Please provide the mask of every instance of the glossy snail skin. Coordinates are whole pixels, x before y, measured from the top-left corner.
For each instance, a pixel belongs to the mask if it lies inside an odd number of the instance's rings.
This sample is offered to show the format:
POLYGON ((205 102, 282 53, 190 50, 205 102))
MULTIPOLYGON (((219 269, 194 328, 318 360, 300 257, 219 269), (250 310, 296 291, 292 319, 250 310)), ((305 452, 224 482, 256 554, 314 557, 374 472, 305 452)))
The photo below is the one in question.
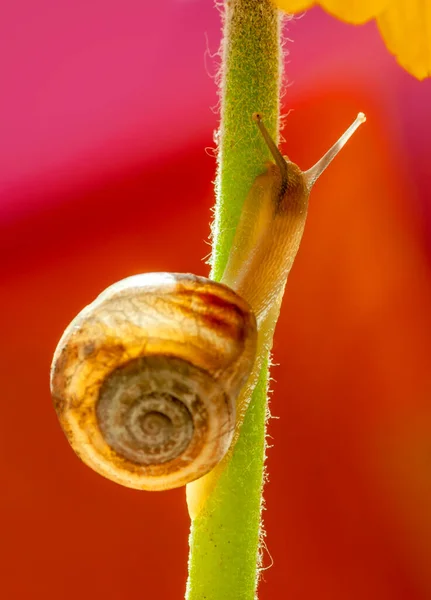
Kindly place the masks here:
MULTIPOLYGON (((244 203, 228 262, 223 276, 222 281, 249 302, 255 314, 258 328, 258 339, 257 356, 252 373, 237 402, 237 424, 244 416, 251 393, 257 381, 261 366, 260 359, 264 348, 270 349, 273 331, 267 322, 276 322, 286 282, 301 242, 307 215, 310 192, 315 182, 356 130, 365 120, 363 113, 359 113, 355 121, 319 161, 310 169, 304 172, 294 163, 282 155, 263 124, 260 113, 254 113, 253 118, 257 124, 274 159, 266 163, 266 170, 256 178, 244 203)), ((239 433, 239 427, 236 428, 234 442, 239 433)))
POLYGON ((51 371, 51 390, 59 420, 72 447, 85 463, 101 474, 128 487, 151 490, 162 490, 188 484, 187 495, 190 514, 196 514, 203 497, 201 490, 210 488, 235 442, 261 367, 261 356, 265 347, 269 348, 286 281, 301 241, 306 219, 310 191, 315 181, 365 118, 362 113, 318 163, 305 173, 281 154, 262 122, 260 114, 256 112, 253 117, 274 159, 255 180, 245 201, 222 283, 188 274, 152 273, 130 277, 111 286, 77 316, 63 334, 54 355, 51 371))
POLYGON ((119 282, 106 290, 74 319, 61 338, 54 356, 51 377, 51 389, 60 422, 73 448, 83 461, 104 476, 132 488, 158 490, 180 486, 208 472, 225 454, 231 442, 235 425, 235 401, 253 366, 256 342, 256 321, 248 304, 230 288, 201 277, 184 274, 155 273, 134 276, 119 282))
POLYGON ((222 281, 234 289, 249 302, 255 312, 258 323, 262 322, 277 302, 283 291, 301 241, 307 216, 309 195, 315 182, 358 127, 365 121, 365 116, 361 112, 354 122, 324 156, 310 169, 304 172, 294 163, 282 155, 263 124, 260 113, 252 115, 259 128, 275 161, 266 163, 266 170, 256 178, 244 203, 229 259, 222 281))

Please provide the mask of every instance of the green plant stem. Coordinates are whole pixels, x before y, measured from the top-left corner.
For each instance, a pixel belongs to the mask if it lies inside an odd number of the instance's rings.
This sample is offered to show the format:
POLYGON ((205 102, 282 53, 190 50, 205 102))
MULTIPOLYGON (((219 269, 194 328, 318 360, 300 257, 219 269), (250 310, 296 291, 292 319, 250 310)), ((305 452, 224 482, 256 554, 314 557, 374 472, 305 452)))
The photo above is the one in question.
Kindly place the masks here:
MULTIPOLYGON (((223 274, 244 200, 256 176, 263 171, 264 162, 270 159, 269 152, 251 118, 253 112, 263 112, 266 126, 273 137, 277 141, 278 128, 281 50, 279 15, 270 0, 230 0, 225 6, 221 90, 221 121, 216 189, 216 209, 213 233, 212 279, 220 280, 223 274)), ((190 537, 189 575, 186 596, 187 600, 254 600, 260 561, 259 543, 265 449, 265 425, 267 409, 268 354, 266 347, 263 358, 263 367, 231 458, 201 511, 192 522, 190 537)), ((271 339, 278 311, 275 310, 269 324, 267 339, 271 339)))

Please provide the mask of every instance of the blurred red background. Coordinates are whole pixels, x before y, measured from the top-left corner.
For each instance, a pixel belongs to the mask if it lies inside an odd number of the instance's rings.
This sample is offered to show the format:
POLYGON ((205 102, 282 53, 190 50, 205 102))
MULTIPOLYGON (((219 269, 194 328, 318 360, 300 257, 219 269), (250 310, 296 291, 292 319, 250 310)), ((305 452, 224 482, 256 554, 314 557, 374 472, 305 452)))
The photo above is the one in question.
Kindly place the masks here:
MULTIPOLYGON (((124 489, 94 474, 73 455, 57 423, 49 395, 49 367, 54 348, 65 326, 85 304, 112 282, 142 271, 189 271, 205 275, 215 167, 212 136, 217 125, 215 75, 221 18, 210 2, 199 0, 65 2, 16 0, 3 6, 0 24, 0 109, 1 385, 3 393, 0 427, 0 564, 2 597, 12 599, 183 598, 186 577, 188 520, 183 489, 155 494, 124 489)), ((284 152, 304 168, 315 162, 362 109, 369 119, 315 187, 303 243, 289 282, 275 341, 271 409, 276 419, 270 420, 265 522, 267 552, 259 598, 418 600, 431 598, 431 186, 429 172, 431 81, 419 83, 399 68, 383 46, 374 23, 353 29, 315 9, 288 24, 286 72, 289 83, 285 97, 284 152)))

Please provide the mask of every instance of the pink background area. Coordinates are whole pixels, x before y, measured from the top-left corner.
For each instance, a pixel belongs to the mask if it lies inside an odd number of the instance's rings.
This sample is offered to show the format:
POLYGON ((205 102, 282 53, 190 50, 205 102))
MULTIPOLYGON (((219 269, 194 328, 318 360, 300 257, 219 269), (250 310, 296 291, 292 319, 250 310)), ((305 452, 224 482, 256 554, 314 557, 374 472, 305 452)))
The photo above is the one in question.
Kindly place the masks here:
MULTIPOLYGON (((181 598, 185 587, 188 523, 183 489, 154 494, 124 489, 94 474, 72 454, 57 423, 49 395, 49 365, 57 340, 72 317, 105 287, 118 279, 143 271, 189 271, 205 275, 215 162, 210 150, 218 120, 215 82, 221 18, 210 2, 202 0, 73 2, 15 0, 2 5, 0 24, 0 330, 2 334, 0 381, 3 394, 0 424, 0 584, 4 598, 181 598)), ((275 341, 271 410, 279 419, 271 421, 265 518, 267 551, 259 598, 421 600, 431 597, 431 260, 431 185, 428 172, 431 131, 431 81, 418 82, 401 69, 387 52, 373 23, 357 28, 337 22, 317 8, 288 23, 284 114, 293 109, 285 121, 283 151, 305 168, 317 160, 362 109, 369 119, 315 187, 303 244, 291 276, 275 341)))

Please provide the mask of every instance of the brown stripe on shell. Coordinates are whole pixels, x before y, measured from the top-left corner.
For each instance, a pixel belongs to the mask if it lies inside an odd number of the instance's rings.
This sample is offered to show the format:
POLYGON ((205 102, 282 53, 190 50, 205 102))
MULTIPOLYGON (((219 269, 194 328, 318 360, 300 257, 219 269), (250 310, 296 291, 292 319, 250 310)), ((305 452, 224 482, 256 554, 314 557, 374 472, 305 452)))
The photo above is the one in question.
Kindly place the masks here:
MULTIPOLYGON (((250 310, 244 302, 244 309, 231 300, 221 295, 212 293, 206 290, 201 291, 197 289, 193 290, 178 287, 175 294, 175 304, 181 310, 184 315, 193 315, 195 319, 199 319, 202 323, 202 327, 207 327, 218 335, 237 343, 242 344, 246 338, 250 324, 253 320, 250 310)), ((232 293, 229 289, 230 295, 232 298, 232 293)))

